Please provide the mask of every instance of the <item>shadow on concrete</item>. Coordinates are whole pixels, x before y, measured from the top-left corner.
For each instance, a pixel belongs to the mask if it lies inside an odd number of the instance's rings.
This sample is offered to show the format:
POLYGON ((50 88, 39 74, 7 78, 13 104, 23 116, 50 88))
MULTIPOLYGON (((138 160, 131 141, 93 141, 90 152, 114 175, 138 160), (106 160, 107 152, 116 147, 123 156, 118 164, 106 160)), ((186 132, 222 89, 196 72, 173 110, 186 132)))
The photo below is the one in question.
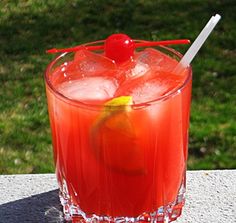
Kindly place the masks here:
POLYGON ((62 207, 61 207, 58 195, 58 190, 53 190, 51 191, 39 194, 15 201, 0 205, 0 223, 24 223, 28 222, 37 223, 63 223, 62 207))

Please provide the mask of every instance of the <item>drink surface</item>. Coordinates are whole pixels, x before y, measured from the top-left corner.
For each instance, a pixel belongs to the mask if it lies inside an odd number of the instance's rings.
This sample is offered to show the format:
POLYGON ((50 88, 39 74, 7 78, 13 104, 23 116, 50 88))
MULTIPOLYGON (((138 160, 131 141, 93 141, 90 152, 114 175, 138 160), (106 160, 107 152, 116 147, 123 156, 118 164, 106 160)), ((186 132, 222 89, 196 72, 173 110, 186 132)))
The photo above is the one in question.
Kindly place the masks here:
POLYGON ((175 201, 177 194, 184 179, 187 155, 188 132, 191 89, 191 81, 185 82, 189 77, 189 69, 179 74, 171 73, 178 61, 155 49, 148 48, 134 54, 134 59, 118 65, 103 55, 83 50, 76 52, 73 58, 56 67, 50 74, 49 79, 50 83, 59 94, 52 90, 50 86, 46 85, 49 113, 53 139, 54 156, 57 175, 61 190, 74 205, 78 205, 83 212, 90 214, 113 216, 138 216, 145 212, 153 212, 159 208, 175 201))
POLYGON ((163 53, 151 48, 136 53, 132 61, 128 61, 120 65, 116 65, 113 61, 103 55, 99 55, 88 51, 79 51, 75 54, 74 61, 70 61, 63 64, 54 74, 55 77, 51 77, 51 81, 58 91, 68 98, 73 99, 91 104, 100 104, 112 98, 125 95, 130 95, 133 99, 133 103, 137 104, 154 100, 169 93, 176 88, 183 84, 186 79, 186 75, 172 74, 171 72, 177 64, 177 61, 163 53))

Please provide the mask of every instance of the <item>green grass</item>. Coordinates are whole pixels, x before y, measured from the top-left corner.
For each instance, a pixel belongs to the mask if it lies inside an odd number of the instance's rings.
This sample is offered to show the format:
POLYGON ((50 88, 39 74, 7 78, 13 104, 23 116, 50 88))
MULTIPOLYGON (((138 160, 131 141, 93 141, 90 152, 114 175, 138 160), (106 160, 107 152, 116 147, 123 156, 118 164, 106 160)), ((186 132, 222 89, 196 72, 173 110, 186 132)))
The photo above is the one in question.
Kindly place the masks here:
MULTIPOLYGON (((236 2, 229 0, 210 0, 206 1, 194 0, 177 1, 173 0, 166 1, 162 0, 157 1, 145 0, 108 1, 102 0, 77 1, 53 0, 48 1, 38 0, 19 1, 15 0, 1 0, 0 5, 0 143, 0 173, 40 173, 53 171, 53 164, 51 140, 43 78, 43 74, 46 66, 54 56, 44 54, 46 49, 54 47, 67 47, 77 45, 81 43, 105 38, 110 34, 116 32, 124 32, 134 38, 154 40, 161 39, 189 38, 193 40, 205 24, 209 17, 217 12, 222 15, 222 19, 192 64, 194 72, 193 85, 193 92, 188 167, 194 169, 236 168, 236 65, 235 61, 236 51, 236 2)), ((175 48, 184 53, 188 46, 179 46, 175 48)))

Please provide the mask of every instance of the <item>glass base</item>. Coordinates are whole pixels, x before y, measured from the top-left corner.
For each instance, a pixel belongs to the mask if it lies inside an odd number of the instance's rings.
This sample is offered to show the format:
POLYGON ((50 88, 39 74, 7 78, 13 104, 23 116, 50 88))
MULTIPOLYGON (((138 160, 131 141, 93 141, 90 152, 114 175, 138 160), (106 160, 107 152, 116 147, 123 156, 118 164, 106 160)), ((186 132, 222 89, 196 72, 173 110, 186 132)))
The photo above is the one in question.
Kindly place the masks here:
POLYGON ((181 214, 183 206, 185 202, 185 183, 183 182, 180 188, 179 192, 175 201, 165 206, 160 207, 155 211, 151 213, 144 212, 137 217, 116 217, 106 216, 88 215, 81 210, 79 206, 76 206, 71 203, 69 197, 68 199, 67 193, 60 192, 60 200, 63 207, 64 218, 66 222, 77 223, 84 223, 88 222, 93 223, 100 223, 98 222, 106 223, 110 222, 121 223, 149 222, 156 223, 168 223, 176 220, 181 214))

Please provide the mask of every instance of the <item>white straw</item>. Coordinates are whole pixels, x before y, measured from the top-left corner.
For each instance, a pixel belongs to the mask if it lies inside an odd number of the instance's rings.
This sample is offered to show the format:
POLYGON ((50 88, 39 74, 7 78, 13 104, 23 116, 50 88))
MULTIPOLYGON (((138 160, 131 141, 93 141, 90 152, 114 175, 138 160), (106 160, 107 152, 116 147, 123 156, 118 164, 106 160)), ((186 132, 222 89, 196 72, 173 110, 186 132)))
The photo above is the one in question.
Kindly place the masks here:
POLYGON ((211 18, 198 36, 185 54, 180 61, 174 70, 174 73, 177 73, 188 66, 196 55, 201 47, 208 37, 218 22, 221 18, 222 17, 218 14, 215 14, 217 15, 211 17, 211 18))

